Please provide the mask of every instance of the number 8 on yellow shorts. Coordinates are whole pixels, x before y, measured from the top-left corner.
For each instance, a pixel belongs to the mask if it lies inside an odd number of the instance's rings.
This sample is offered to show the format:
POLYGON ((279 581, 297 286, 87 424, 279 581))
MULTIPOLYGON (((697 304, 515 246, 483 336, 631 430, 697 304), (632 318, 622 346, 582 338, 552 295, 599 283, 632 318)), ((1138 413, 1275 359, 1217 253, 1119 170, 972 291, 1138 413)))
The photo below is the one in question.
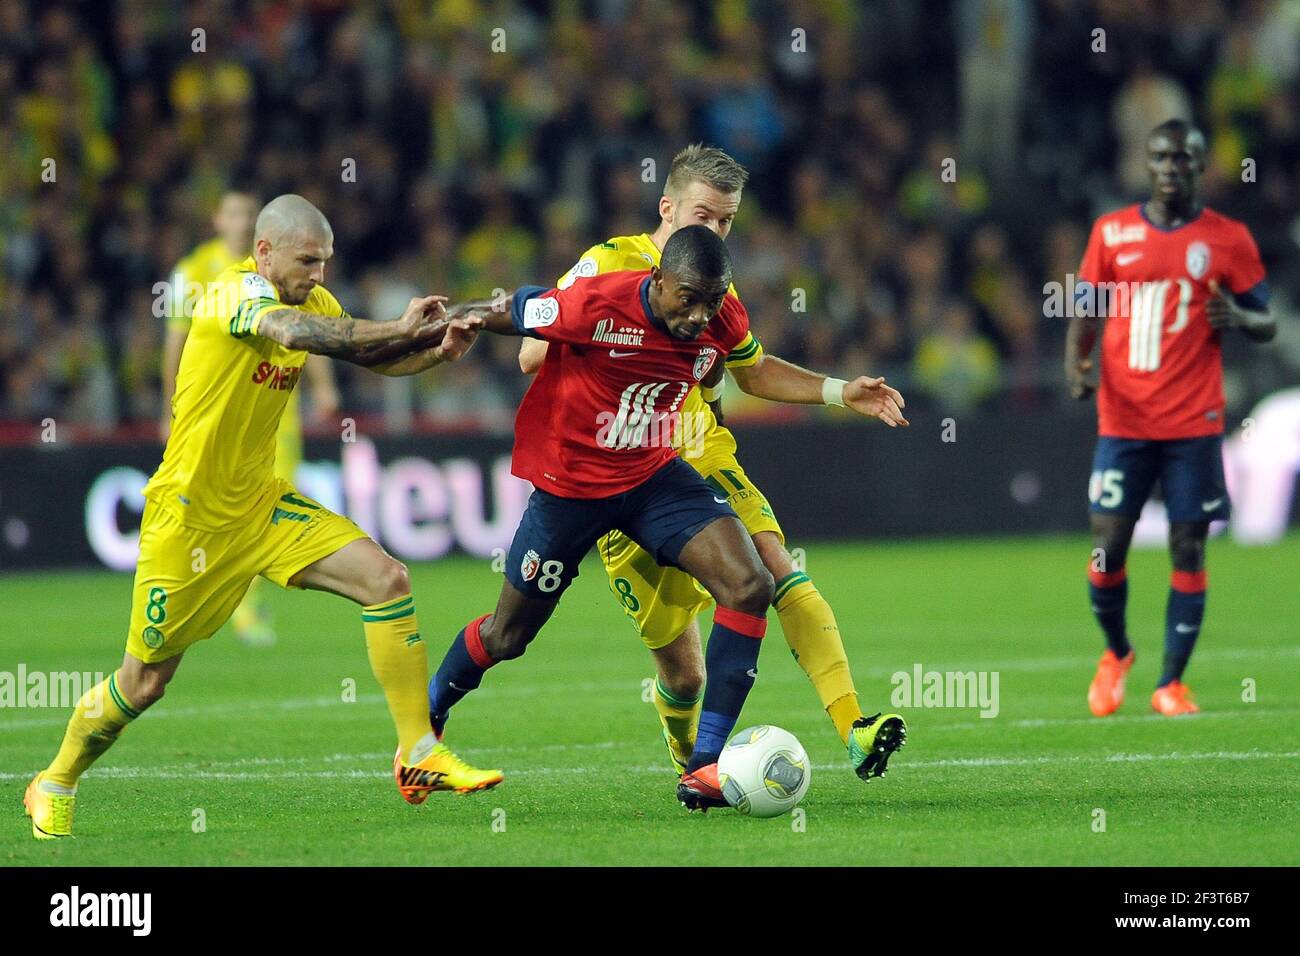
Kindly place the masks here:
POLYGON ((354 522, 299 494, 287 480, 277 478, 251 510, 246 521, 227 531, 206 531, 187 526, 175 512, 150 499, 143 517, 127 647, 129 654, 149 664, 175 657, 195 643, 211 636, 225 623, 242 600, 252 580, 259 574, 284 588, 298 571, 367 535, 354 522))
MULTIPOLYGON (((658 566, 653 557, 620 532, 611 532, 597 543, 612 589, 629 617, 633 620, 644 644, 652 650, 664 647, 682 633, 693 620, 713 603, 711 596, 693 577, 678 568, 658 566)), ((682 458, 704 476, 718 498, 725 498, 751 535, 771 530, 784 542, 784 534, 767 500, 748 478, 735 456, 713 454, 700 459, 682 458)))

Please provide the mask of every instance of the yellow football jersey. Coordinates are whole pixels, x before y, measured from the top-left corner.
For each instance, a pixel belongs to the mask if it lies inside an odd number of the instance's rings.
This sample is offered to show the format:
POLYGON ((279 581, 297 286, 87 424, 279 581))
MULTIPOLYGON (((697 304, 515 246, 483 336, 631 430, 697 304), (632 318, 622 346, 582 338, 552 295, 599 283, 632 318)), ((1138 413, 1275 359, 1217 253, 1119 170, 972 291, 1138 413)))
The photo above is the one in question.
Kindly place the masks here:
MULTIPOLYGON (((262 316, 282 306, 273 285, 257 273, 251 256, 220 273, 195 306, 178 373, 171 434, 160 466, 144 490, 147 498, 176 515, 187 526, 207 530, 222 530, 240 522, 274 480, 276 432, 309 353, 290 349, 256 334, 262 316)), ((334 316, 345 315, 334 295, 318 285, 298 310, 334 316)))
MULTIPOLYGON (((214 238, 199 245, 180 261, 173 270, 172 293, 168 308, 167 323, 169 327, 189 332, 193 309, 208 287, 221 273, 245 257, 232 256, 221 238, 214 238)), ((281 418, 276 455, 277 473, 291 482, 302 456, 302 444, 301 423, 298 393, 294 390, 281 418)))
MULTIPOLYGON (((587 250, 573 267, 557 281, 557 288, 565 289, 579 279, 609 272, 629 270, 645 270, 660 264, 661 253, 648 233, 634 236, 614 237, 587 250)), ((729 430, 720 426, 698 388, 692 388, 681 407, 683 427, 674 434, 674 445, 685 460, 693 462, 704 454, 736 454, 736 443, 729 430), (689 422, 704 422, 702 429, 690 426, 689 422), (703 449, 699 447, 702 434, 703 449)), ((763 354, 762 346, 750 331, 726 358, 726 367, 743 367, 755 365, 763 354)), ((728 291, 739 298, 733 283, 728 291)))

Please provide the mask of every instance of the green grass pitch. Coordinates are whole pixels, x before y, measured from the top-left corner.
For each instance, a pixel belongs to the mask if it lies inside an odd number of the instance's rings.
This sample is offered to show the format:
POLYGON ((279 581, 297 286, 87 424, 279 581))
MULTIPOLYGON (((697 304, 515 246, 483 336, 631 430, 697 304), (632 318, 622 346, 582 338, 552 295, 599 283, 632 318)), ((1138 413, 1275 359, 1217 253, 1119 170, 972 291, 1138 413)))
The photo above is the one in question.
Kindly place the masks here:
MULTIPOLYGON (((367 666, 358 612, 344 600, 320 593, 275 593, 281 641, 272 649, 244 649, 227 630, 191 651, 166 695, 82 781, 74 841, 33 842, 19 802, 25 782, 53 755, 67 717, 62 708, 0 709, 0 789, 5 794, 0 861, 6 865, 775 864, 1295 865, 1300 859, 1296 811, 1300 776, 1300 663, 1295 582, 1300 579, 1300 536, 1274 547, 1248 550, 1221 539, 1210 543, 1211 590, 1204 633, 1187 678, 1204 713, 1174 721, 1151 714, 1148 699, 1159 670, 1168 567, 1162 551, 1135 551, 1130 560, 1130 628, 1138 653, 1125 707, 1107 721, 1090 718, 1084 697, 1102 641, 1086 605, 1084 538, 806 545, 807 570, 837 611, 864 708, 888 708, 894 672, 983 670, 999 675, 999 714, 985 720, 975 709, 905 708, 911 739, 883 779, 860 783, 813 691, 785 646, 774 612, 756 685, 740 724, 776 723, 800 736, 815 766, 804 819, 753 820, 725 810, 691 815, 677 804, 653 708, 641 695, 651 664, 591 560, 525 658, 499 666, 453 716, 448 740, 471 762, 505 768, 507 781, 493 792, 468 796, 437 794, 417 809, 399 799, 389 773, 394 733, 367 666), (356 702, 342 700, 347 680, 356 681, 356 702)), ((129 607, 129 576, 90 572, 6 575, 0 581, 0 670, 110 671, 120 659, 129 607)), ((485 561, 463 559, 412 568, 421 624, 433 668, 458 627, 493 606, 500 580, 485 561)))

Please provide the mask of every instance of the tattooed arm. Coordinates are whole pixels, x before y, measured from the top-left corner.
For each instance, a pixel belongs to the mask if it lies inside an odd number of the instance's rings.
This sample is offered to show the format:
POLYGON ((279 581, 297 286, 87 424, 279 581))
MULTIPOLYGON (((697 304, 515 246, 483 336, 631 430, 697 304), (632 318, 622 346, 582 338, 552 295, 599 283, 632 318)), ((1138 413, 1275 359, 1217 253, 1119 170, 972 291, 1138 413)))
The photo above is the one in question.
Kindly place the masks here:
POLYGON ((348 360, 368 353, 372 361, 384 361, 375 357, 378 347, 398 345, 404 350, 423 340, 439 336, 445 331, 445 322, 438 322, 445 316, 444 297, 429 296, 411 300, 403 315, 394 322, 360 320, 345 316, 329 316, 288 308, 275 309, 261 316, 257 329, 258 334, 278 342, 287 348, 348 360))
POLYGON ((445 362, 457 361, 469 348, 481 330, 504 335, 520 335, 511 318, 514 293, 505 297, 471 300, 447 308, 444 319, 439 321, 430 339, 416 344, 406 343, 380 347, 349 360, 364 365, 381 374, 392 376, 414 375, 445 362))

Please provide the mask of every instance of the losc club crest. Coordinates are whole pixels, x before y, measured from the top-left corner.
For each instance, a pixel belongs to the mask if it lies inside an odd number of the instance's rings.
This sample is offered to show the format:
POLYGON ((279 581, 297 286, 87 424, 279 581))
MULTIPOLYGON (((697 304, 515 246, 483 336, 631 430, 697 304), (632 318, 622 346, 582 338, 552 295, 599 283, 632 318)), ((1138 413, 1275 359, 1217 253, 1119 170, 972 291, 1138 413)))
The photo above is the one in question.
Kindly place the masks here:
POLYGON ((1193 279, 1199 280, 1207 273, 1210 263, 1210 250, 1204 242, 1194 241, 1188 245, 1186 253, 1186 270, 1193 279))
POLYGON ((700 353, 695 362, 693 370, 694 377, 697 381, 702 379, 710 369, 714 363, 717 353, 715 349, 711 347, 705 347, 700 350, 700 353))
POLYGON ((535 577, 538 571, 540 563, 540 558, 538 554, 535 550, 530 550, 526 552, 521 564, 521 574, 524 581, 531 581, 535 577))

